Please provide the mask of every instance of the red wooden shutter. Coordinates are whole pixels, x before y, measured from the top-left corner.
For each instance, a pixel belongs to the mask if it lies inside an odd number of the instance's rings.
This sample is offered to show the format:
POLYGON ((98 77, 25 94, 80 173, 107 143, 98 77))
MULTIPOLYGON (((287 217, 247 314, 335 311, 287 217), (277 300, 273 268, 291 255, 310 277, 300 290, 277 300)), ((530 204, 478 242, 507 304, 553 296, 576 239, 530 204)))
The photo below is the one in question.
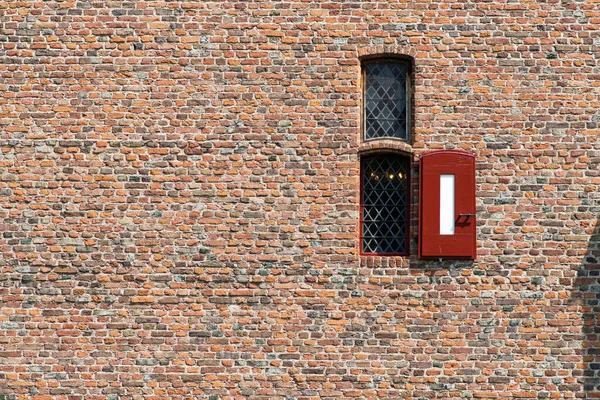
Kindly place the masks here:
POLYGON ((473 154, 467 152, 454 150, 441 150, 423 154, 420 159, 419 216, 419 257, 463 258, 475 259, 476 255, 475 174, 475 159, 473 154), (450 206, 452 197, 447 190, 441 190, 441 187, 448 188, 453 179, 454 205, 452 212, 450 206), (445 197, 441 199, 441 191, 445 197), (441 225, 443 233, 439 232, 441 225))

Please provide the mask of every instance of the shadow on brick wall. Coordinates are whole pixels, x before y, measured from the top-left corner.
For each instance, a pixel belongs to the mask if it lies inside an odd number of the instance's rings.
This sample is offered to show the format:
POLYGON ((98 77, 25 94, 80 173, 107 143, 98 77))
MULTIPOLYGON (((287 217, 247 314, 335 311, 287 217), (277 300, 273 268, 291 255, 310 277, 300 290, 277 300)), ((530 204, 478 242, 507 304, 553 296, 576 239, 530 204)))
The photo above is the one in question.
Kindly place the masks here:
POLYGON ((582 333, 582 344, 583 368, 579 372, 579 379, 583 386, 584 398, 600 398, 600 220, 597 222, 587 248, 583 263, 578 271, 574 287, 573 297, 577 299, 581 307, 583 324, 582 333))

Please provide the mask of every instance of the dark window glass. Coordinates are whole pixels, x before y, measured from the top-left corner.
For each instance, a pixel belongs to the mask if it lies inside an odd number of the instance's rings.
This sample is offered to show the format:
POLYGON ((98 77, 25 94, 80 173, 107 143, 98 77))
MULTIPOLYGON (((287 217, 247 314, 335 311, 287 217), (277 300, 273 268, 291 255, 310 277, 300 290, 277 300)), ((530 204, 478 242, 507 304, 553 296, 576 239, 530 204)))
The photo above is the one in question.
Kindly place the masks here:
POLYGON ((407 78, 408 68, 407 64, 390 62, 377 62, 366 64, 365 69, 365 139, 370 139, 390 137, 408 141, 408 122, 409 116, 407 104, 408 95, 407 84, 407 78))
POLYGON ((407 254, 408 220, 408 181, 409 163, 408 158, 390 154, 380 154, 374 156, 363 158, 362 163, 361 213, 362 221, 362 252, 382 254, 388 253, 399 254, 407 254))

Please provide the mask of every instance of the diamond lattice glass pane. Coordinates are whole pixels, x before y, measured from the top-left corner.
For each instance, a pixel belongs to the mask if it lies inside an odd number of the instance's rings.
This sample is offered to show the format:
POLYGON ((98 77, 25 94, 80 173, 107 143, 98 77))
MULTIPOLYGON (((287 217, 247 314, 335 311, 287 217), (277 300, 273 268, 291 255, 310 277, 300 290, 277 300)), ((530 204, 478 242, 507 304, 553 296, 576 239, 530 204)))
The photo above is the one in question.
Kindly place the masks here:
POLYGON ((397 63, 373 63, 366 66, 365 113, 365 133, 366 139, 392 137, 407 140, 407 111, 406 107, 407 99, 407 69, 405 64, 397 63))
POLYGON ((362 244, 364 253, 406 253, 406 245, 407 225, 406 218, 407 212, 408 180, 408 159, 401 157, 387 154, 365 158, 361 169, 363 186, 361 202, 362 206, 362 244))

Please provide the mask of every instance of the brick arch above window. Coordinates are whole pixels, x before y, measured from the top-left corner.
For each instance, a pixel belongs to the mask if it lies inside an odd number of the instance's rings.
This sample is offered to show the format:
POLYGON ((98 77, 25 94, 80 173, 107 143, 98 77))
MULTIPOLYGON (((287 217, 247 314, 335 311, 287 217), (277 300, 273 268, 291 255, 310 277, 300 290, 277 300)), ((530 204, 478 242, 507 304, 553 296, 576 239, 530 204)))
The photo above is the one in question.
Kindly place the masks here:
POLYGON ((410 60, 413 64, 417 62, 417 51, 412 46, 392 45, 394 46, 386 45, 378 45, 376 46, 369 46, 358 49, 358 59, 362 61, 377 58, 393 58, 410 60))

